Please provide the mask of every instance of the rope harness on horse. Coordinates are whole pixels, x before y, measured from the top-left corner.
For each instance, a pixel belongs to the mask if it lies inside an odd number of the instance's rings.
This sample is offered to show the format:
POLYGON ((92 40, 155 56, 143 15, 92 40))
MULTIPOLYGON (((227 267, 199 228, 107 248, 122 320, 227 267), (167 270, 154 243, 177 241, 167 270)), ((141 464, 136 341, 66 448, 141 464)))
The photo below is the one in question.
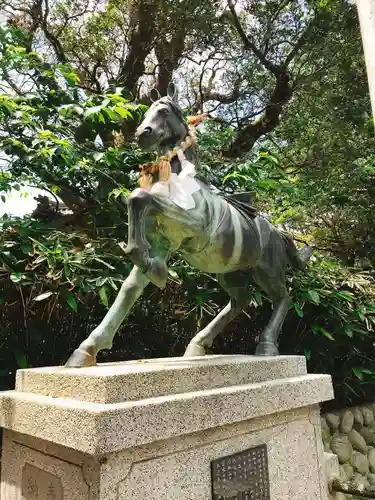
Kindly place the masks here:
POLYGON ((204 119, 208 117, 207 114, 205 114, 189 117, 187 121, 188 127, 188 133, 185 139, 171 150, 161 157, 155 162, 140 165, 141 172, 139 178, 139 184, 142 189, 150 189, 154 183, 154 176, 159 173, 158 180, 169 182, 171 178, 172 171, 171 166, 171 160, 176 157, 179 151, 183 152, 193 145, 196 145, 196 128, 204 119))

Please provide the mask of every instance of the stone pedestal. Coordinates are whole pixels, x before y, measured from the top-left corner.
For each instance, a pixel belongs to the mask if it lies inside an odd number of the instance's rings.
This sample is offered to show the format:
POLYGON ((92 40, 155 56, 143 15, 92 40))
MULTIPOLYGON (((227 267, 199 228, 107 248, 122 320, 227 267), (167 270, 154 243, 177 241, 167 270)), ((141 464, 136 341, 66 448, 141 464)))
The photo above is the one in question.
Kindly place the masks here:
POLYGON ((270 358, 247 356, 208 356, 203 358, 175 358, 107 364, 85 369, 48 368, 21 370, 17 374, 16 390, 0 393, 0 424, 4 429, 1 484, 1 500, 219 500, 232 498, 262 500, 328 500, 320 429, 319 402, 333 398, 331 379, 325 375, 307 375, 304 357, 283 356, 270 358))

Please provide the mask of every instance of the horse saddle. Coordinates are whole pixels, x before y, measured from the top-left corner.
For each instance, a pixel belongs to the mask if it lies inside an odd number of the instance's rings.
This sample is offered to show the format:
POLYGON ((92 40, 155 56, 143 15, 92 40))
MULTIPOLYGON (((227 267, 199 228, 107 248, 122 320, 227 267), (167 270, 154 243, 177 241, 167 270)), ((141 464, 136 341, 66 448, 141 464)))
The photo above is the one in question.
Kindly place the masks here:
POLYGON ((251 192, 244 192, 228 195, 228 198, 231 199, 238 201, 247 205, 252 206, 253 202, 255 199, 255 192, 253 191, 251 192))
POLYGON ((223 196, 226 200, 229 203, 237 209, 249 217, 252 218, 256 217, 257 213, 253 205, 253 201, 255 200, 255 192, 244 192, 240 193, 237 193, 223 196))

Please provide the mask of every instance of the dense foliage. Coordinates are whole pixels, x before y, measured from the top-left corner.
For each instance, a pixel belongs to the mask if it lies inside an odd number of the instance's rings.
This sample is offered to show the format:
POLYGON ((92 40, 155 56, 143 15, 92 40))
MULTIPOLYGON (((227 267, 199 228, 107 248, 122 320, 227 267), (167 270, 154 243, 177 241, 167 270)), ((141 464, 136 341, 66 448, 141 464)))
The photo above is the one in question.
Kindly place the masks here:
MULTIPOLYGON (((9 214, 1 218, 0 252, 1 384, 9 387, 16 367, 61 363, 100 320, 131 266, 120 249, 128 231, 125 197, 136 185, 138 166, 151 158, 132 142, 132 134, 148 104, 146 89, 154 82, 163 93, 172 74, 179 78, 182 102, 187 112, 208 111, 214 118, 197 133, 203 174, 217 188, 225 192, 253 191, 256 208, 281 227, 316 247, 308 272, 289 275, 293 304, 280 341, 281 352, 305 354, 311 371, 332 373, 338 402, 369 399, 375 387, 374 352, 375 305, 374 257, 375 241, 373 218, 375 196, 374 139, 359 29, 354 5, 339 1, 299 2, 241 2, 241 10, 229 0, 225 9, 221 3, 147 0, 98 2, 74 1, 68 10, 63 2, 32 1, 28 2, 0 2, 11 16, 0 31, 0 72, 2 84, 0 102, 1 200, 18 190, 21 202, 26 185, 42 188, 47 193, 31 216, 17 219, 9 214)), ((179 260, 172 261, 168 288, 161 292, 150 286, 117 337, 112 353, 102 353, 102 359, 180 355, 190 338, 226 303, 227 297, 212 277, 199 274, 179 260)), ((249 307, 214 345, 215 352, 253 353, 257 337, 269 318, 270 304, 258 289, 249 286, 249 307)))

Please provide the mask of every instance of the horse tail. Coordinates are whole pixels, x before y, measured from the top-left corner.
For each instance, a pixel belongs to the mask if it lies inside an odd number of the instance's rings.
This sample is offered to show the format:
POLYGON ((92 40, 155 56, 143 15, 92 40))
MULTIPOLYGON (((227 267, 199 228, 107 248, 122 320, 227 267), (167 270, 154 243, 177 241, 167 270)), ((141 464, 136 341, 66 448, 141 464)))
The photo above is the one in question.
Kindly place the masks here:
POLYGON ((282 238, 284 243, 286 252, 289 259, 290 264, 294 269, 299 270, 303 270, 306 266, 312 254, 312 247, 305 243, 305 248, 298 250, 293 240, 289 235, 285 233, 281 233, 282 238))

